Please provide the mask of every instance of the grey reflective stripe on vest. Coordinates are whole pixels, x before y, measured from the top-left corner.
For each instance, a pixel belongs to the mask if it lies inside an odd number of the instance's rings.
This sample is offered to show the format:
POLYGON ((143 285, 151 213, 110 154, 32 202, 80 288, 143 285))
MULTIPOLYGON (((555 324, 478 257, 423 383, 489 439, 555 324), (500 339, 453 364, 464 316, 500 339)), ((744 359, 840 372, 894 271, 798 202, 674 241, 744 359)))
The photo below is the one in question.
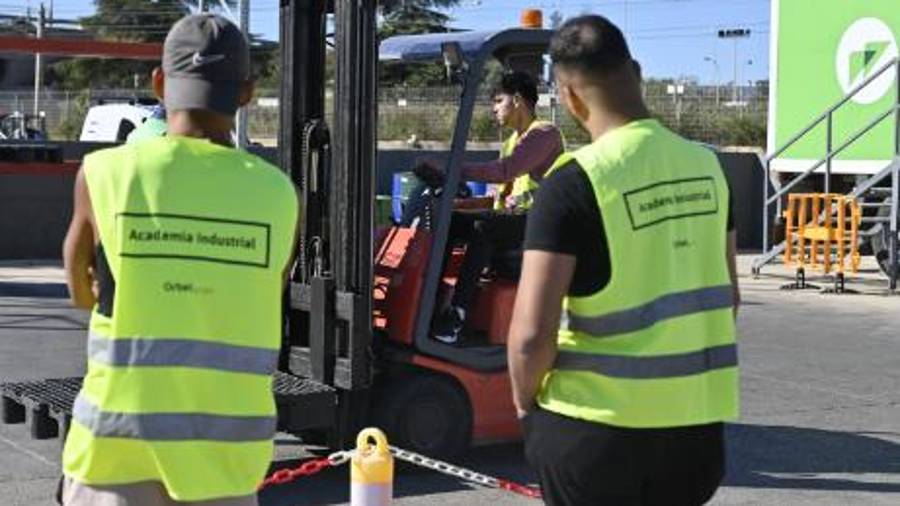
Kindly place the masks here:
POLYGON ((670 378, 700 374, 719 369, 736 366, 738 362, 736 344, 730 344, 708 348, 695 352, 679 354, 645 357, 583 353, 560 350, 554 367, 559 370, 570 371, 586 371, 610 377, 636 379, 653 379, 670 378))
POLYGON ((85 427, 96 437, 137 439, 149 441, 179 441, 200 440, 230 442, 262 441, 271 439, 274 435, 276 427, 276 418, 268 416, 232 416, 197 413, 145 413, 139 414, 102 411, 80 395, 76 398, 73 408, 73 419, 85 427))
POLYGON ((272 375, 277 365, 278 350, 185 339, 154 339, 128 338, 110 339, 90 333, 88 347, 88 355, 90 360, 110 366, 151 366, 192 367, 264 375, 272 375))
POLYGON ((594 337, 605 337, 637 331, 651 326, 663 320, 713 310, 733 307, 733 290, 730 284, 711 287, 664 295, 642 306, 603 315, 591 317, 581 316, 568 312, 568 330, 586 333, 594 337))

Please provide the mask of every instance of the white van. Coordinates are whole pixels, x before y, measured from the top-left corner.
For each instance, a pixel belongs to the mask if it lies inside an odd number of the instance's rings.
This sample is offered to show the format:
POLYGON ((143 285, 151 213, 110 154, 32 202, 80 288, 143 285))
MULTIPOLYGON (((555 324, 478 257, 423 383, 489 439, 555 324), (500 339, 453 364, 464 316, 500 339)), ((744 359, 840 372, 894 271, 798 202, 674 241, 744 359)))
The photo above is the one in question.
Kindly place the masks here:
POLYGON ((129 133, 144 122, 151 114, 154 106, 138 104, 115 103, 93 106, 88 110, 79 139, 83 142, 124 142, 129 133))

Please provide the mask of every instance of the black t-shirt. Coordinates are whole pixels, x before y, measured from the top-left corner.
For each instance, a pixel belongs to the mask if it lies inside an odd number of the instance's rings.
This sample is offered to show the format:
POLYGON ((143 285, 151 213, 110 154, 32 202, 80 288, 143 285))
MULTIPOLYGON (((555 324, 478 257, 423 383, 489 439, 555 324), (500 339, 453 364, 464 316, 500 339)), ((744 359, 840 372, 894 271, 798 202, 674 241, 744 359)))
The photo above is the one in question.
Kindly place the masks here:
MULTIPOLYGON (((609 252, 600 210, 591 184, 586 174, 575 160, 571 160, 542 181, 529 214, 524 246, 524 250, 539 250, 576 256, 576 266, 569 292, 569 296, 586 296, 598 292, 608 284, 611 272, 609 252)), ((728 231, 734 230, 732 196, 729 188, 728 231)))

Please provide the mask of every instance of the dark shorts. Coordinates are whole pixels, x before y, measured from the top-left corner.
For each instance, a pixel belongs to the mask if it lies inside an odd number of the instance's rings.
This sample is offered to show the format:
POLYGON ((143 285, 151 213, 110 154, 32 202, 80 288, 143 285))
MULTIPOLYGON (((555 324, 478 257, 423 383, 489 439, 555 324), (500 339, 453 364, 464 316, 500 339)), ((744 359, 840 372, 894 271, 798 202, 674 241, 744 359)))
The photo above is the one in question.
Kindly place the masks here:
POLYGON ((537 408, 523 420, 526 458, 539 476, 546 504, 552 506, 601 505, 630 506, 646 505, 687 506, 704 504, 712 498, 724 475, 725 463, 723 427, 721 423, 700 426, 665 429, 626 429, 574 419, 537 408))

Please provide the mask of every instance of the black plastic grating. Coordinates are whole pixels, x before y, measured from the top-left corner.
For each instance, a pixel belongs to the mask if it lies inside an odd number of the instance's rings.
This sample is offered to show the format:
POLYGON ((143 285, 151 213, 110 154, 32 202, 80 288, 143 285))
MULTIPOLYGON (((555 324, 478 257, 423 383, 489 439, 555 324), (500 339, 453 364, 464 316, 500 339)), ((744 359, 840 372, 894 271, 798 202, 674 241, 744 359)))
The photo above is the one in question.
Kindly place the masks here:
POLYGON ((273 384, 273 391, 276 395, 283 396, 294 396, 333 393, 335 389, 324 384, 308 379, 281 372, 276 372, 273 384))
MULTIPOLYGON (((70 415, 72 405, 81 387, 82 381, 81 377, 50 379, 13 383, 0 383, 0 395, 7 397, 32 409, 36 409, 46 404, 52 416, 70 415)), ((328 394, 335 392, 333 388, 318 382, 302 378, 281 372, 275 372, 272 392, 278 396, 305 396, 319 394, 328 394)))
POLYGON ((82 383, 82 378, 78 377, 49 379, 25 382, 0 384, 0 392, 4 396, 21 403, 32 409, 36 409, 46 404, 52 415, 66 415, 71 413, 71 407, 82 383))

